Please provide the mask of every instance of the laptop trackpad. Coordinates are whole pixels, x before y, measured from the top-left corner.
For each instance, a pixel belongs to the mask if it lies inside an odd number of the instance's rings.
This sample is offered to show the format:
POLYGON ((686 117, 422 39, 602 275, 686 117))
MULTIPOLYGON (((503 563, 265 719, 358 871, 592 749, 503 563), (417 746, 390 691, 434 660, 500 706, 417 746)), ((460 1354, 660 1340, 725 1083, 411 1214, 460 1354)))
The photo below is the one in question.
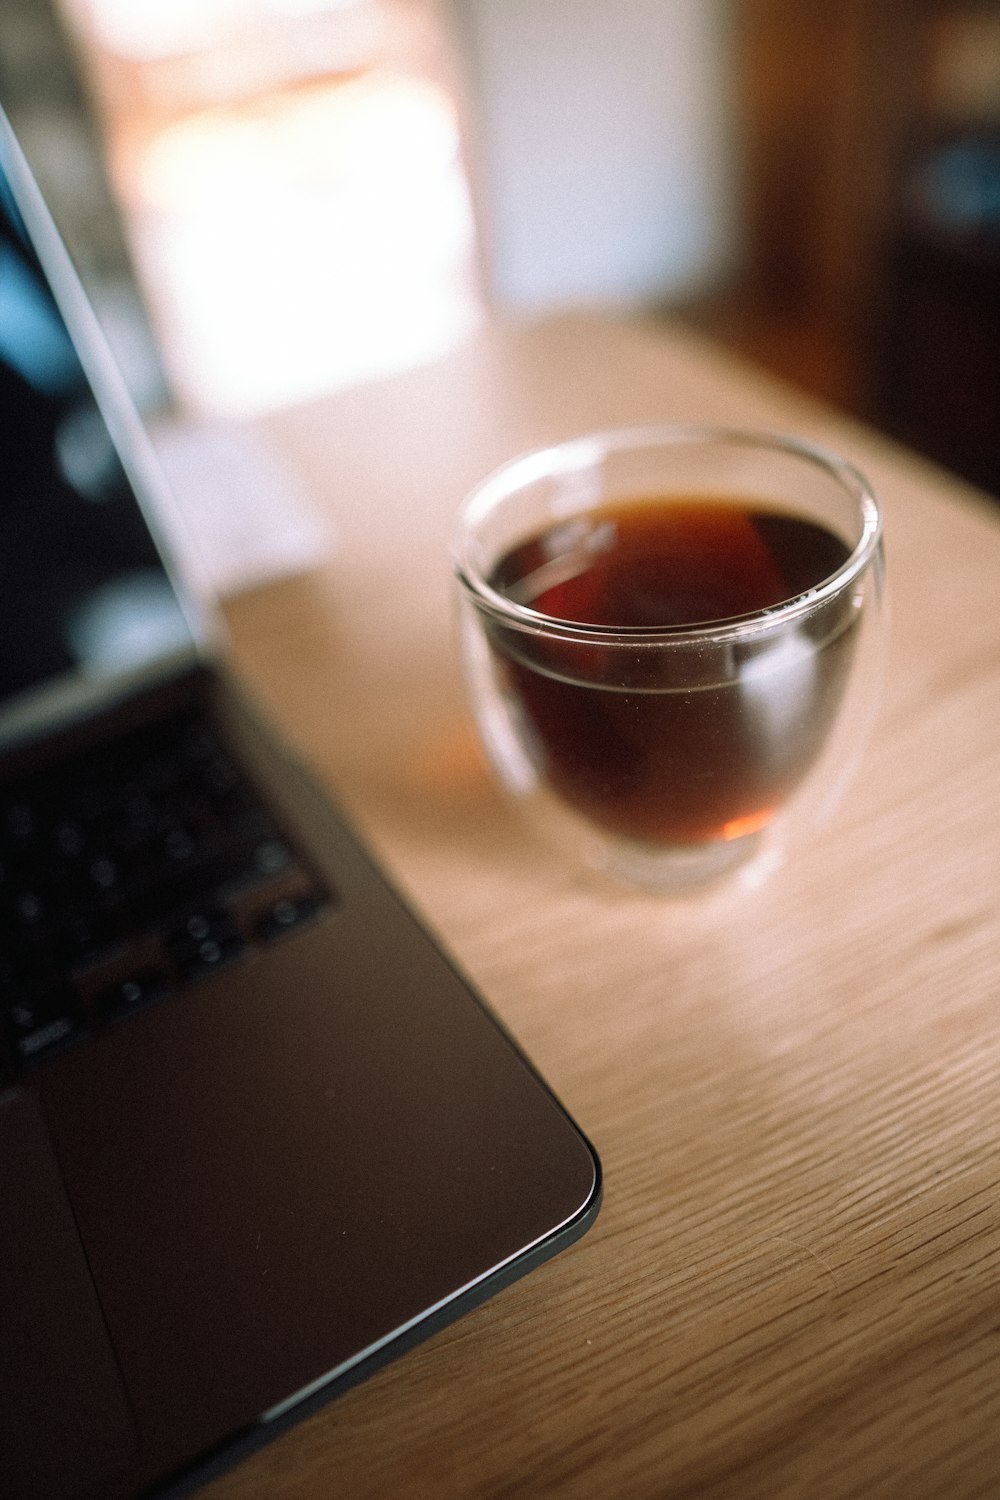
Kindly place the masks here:
POLYGON ((3 1431, 3 1491, 8 1500, 57 1494, 65 1500, 102 1486, 128 1463, 138 1449, 137 1434, 73 1216, 58 1172, 39 1099, 27 1090, 0 1095, 0 1203, 19 1205, 16 1220, 10 1215, 0 1238, 0 1327, 3 1331, 3 1357, 0 1361, 0 1425, 3 1431))

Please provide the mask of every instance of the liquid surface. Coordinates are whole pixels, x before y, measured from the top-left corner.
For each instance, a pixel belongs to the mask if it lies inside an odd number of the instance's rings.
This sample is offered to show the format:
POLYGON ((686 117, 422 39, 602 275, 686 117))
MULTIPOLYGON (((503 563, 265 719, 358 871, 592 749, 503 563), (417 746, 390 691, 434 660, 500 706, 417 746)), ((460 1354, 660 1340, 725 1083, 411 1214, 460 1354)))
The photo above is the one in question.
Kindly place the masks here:
MULTIPOLYGON (((850 595, 835 597, 806 620, 787 625, 764 642, 742 647, 650 648, 558 642, 493 625, 487 628, 506 709, 541 781, 575 810, 613 834, 646 844, 688 846, 749 835, 764 826, 814 762, 836 712, 854 645, 850 595)), ((626 502, 596 509, 527 539, 500 559, 489 580, 496 590, 541 613, 568 621, 621 627, 698 625, 770 608, 823 582, 846 561, 850 550, 839 537, 803 517, 732 503, 696 499, 626 502)))
POLYGON ((850 550, 835 534, 803 517, 745 506, 735 502, 687 499, 666 501, 625 501, 603 506, 552 527, 516 547, 501 559, 490 580, 498 591, 542 613, 571 621, 622 627, 696 625, 758 611, 779 604, 819 584, 846 561, 850 550))

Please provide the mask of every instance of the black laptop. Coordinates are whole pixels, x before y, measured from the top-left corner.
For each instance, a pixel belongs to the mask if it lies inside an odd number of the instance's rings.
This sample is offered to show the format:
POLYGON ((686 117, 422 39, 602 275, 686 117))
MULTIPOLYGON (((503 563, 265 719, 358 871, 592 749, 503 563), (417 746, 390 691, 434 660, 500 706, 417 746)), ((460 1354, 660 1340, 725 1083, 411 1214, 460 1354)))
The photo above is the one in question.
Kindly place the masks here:
POLYGON ((542 1081, 397 896, 341 817, 249 711, 213 656, 211 630, 159 536, 157 478, 140 429, 7 123, 0 115, 0 1492, 8 1500, 108 1500, 189 1489, 583 1233, 599 1209, 598 1159, 542 1081))

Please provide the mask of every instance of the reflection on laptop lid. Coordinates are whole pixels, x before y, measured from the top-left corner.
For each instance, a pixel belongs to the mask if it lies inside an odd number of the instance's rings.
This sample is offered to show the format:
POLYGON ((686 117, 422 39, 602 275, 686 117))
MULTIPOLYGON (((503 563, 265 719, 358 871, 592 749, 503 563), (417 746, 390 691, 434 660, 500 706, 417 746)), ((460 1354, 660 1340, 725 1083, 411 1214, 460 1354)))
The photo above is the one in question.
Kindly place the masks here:
POLYGON ((176 575, 170 576, 154 534, 170 514, 140 428, 102 343, 94 321, 7 124, 0 115, 0 450, 3 454, 4 502, 0 627, 5 646, 0 658, 0 744, 74 710, 85 710, 121 692, 123 686, 195 653, 196 639, 204 639, 209 623, 176 575), (144 515, 136 495, 160 498, 159 510, 144 515), (54 298, 49 277, 62 286, 61 307, 54 298), (126 454, 133 472, 127 475, 121 455, 126 454))
POLYGON ((384 879, 345 822, 261 725, 212 656, 210 616, 168 560, 154 472, 140 431, 7 124, 0 114, 0 440, 3 480, 0 610, 0 1251, 0 1487, 9 1499, 114 1500, 189 1488, 579 1236, 597 1214, 600 1192, 597 1158, 552 1095, 384 879))

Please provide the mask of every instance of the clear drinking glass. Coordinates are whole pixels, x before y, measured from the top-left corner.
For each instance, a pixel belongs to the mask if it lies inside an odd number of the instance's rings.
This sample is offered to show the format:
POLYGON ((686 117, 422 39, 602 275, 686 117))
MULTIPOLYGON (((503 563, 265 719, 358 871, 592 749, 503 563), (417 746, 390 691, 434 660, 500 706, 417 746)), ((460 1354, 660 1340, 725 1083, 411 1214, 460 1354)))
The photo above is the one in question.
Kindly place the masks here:
POLYGON ((741 868, 758 874, 776 861, 794 829, 806 827, 830 809, 857 759, 874 715, 884 643, 884 575, 879 507, 867 481, 843 459, 791 437, 723 429, 658 427, 595 434, 515 459, 477 486, 460 512, 453 548, 461 651, 472 711, 499 781, 537 821, 591 865, 619 879, 664 891, 700 887, 741 868))

